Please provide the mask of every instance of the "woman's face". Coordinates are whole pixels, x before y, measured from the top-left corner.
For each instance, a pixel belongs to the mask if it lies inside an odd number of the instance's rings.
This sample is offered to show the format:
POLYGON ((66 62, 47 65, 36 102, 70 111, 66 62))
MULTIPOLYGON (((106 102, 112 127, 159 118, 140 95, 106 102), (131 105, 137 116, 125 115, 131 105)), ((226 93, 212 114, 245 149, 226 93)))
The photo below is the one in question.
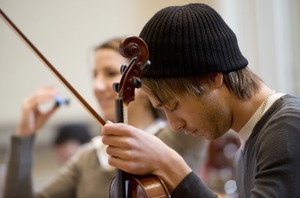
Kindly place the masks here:
POLYGON ((103 113, 106 119, 114 121, 115 117, 115 100, 117 93, 112 89, 112 84, 120 81, 121 77, 120 68, 122 64, 127 64, 128 60, 120 55, 118 52, 112 49, 100 49, 95 52, 94 76, 94 83, 93 87, 95 95, 103 113))

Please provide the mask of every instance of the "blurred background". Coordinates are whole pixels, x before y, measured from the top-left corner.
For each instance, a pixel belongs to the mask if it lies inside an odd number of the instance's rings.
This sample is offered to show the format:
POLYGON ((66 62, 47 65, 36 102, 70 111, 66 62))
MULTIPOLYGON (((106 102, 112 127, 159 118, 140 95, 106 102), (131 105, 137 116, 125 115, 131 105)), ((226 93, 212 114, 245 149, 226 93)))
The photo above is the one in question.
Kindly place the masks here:
MULTIPOLYGON (((202 2, 210 5, 218 11, 237 35, 241 50, 249 62, 249 66, 264 79, 266 83, 277 91, 288 93, 300 96, 300 38, 300 0, 267 0, 263 1, 255 0, 250 1, 244 0, 222 0, 193 1, 175 0, 170 1, 130 0, 119 1, 115 0, 106 1, 102 0, 79 1, 63 0, 42 1, 34 0, 21 1, 15 0, 0 0, 0 8, 41 52, 100 115, 101 111, 97 105, 92 92, 92 50, 94 46, 114 36, 127 35, 138 35, 144 24, 160 9, 172 5, 180 5, 195 2, 202 2)), ((97 135, 100 127, 82 106, 31 50, 0 17, 0 115, 0 164, 5 162, 11 136, 14 132, 20 113, 20 104, 23 98, 30 94, 40 86, 46 84, 53 84, 59 87, 61 94, 70 98, 71 102, 69 106, 60 109, 50 120, 37 137, 35 161, 34 175, 37 186, 42 185, 58 167, 50 147, 56 127, 64 123, 75 122, 85 123, 93 131, 93 135, 97 135)))

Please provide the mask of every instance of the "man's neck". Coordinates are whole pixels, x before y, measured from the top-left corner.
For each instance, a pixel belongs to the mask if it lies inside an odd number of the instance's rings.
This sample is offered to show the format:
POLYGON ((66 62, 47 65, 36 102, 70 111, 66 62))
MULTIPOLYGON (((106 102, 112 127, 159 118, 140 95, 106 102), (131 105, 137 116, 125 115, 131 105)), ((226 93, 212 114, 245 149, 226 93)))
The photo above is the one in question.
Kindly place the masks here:
POLYGON ((263 84, 260 90, 249 99, 247 100, 243 100, 237 99, 232 102, 233 108, 233 122, 232 129, 237 132, 241 130, 241 129, 248 121, 252 116, 265 100, 272 91, 272 90, 265 85, 263 84))

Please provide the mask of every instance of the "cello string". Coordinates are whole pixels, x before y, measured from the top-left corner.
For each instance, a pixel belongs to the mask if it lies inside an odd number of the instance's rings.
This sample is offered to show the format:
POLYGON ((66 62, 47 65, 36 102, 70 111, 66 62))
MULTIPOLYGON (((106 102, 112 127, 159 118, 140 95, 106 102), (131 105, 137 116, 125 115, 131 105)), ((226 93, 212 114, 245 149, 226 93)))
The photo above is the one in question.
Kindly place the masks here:
POLYGON ((79 101, 91 115, 101 126, 105 125, 105 121, 102 118, 86 101, 76 90, 58 71, 46 58, 32 43, 17 27, 0 8, 0 13, 3 18, 5 22, 7 22, 12 29, 16 32, 18 36, 20 36, 23 40, 35 53, 48 67, 53 73, 67 88, 79 101))

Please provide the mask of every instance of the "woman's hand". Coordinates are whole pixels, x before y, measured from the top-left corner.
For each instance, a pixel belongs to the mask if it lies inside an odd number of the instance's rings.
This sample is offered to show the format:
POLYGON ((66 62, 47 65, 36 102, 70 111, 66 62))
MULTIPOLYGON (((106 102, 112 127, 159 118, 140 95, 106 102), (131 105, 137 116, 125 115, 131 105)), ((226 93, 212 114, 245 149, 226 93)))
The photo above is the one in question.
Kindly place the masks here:
POLYGON ((58 107, 57 105, 53 106, 49 111, 44 112, 39 109, 40 104, 48 102, 53 101, 54 96, 58 94, 58 91, 56 87, 49 85, 48 86, 44 86, 38 89, 30 96, 24 99, 22 103, 22 111, 20 120, 18 126, 17 125, 16 135, 21 136, 27 136, 35 134, 37 131, 39 129, 44 125, 51 115, 55 112, 58 107))
POLYGON ((110 165, 129 173, 140 175, 154 174, 160 176, 166 183, 171 192, 178 184, 191 170, 179 154, 162 142, 160 139, 153 135, 145 132, 136 128, 125 124, 119 123, 114 124, 109 122, 103 126, 102 133, 103 137, 102 140, 105 145, 108 145, 107 152, 110 156, 109 163, 110 165))

